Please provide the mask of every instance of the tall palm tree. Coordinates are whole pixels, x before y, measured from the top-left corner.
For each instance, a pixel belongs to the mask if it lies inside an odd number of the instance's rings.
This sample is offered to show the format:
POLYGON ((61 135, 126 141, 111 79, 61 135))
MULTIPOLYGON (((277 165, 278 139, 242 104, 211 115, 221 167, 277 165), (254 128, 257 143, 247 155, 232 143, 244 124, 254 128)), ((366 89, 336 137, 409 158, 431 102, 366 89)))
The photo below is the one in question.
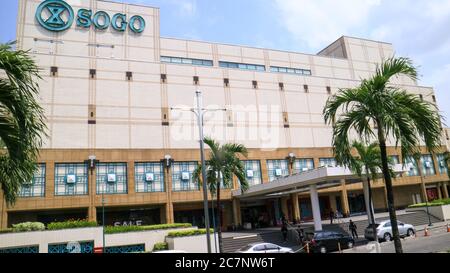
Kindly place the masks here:
POLYGON ((0 44, 0 138, 3 150, 0 155, 0 184, 6 201, 8 205, 14 204, 19 190, 23 182, 31 181, 37 168, 36 162, 42 142, 42 138, 45 134, 46 128, 43 109, 37 102, 36 97, 39 92, 37 81, 40 77, 38 68, 34 61, 26 51, 18 50, 13 50, 14 43, 0 44))
POLYGON ((367 79, 363 79, 360 85, 354 88, 342 89, 336 94, 329 98, 323 111, 325 122, 333 126, 333 144, 335 156, 339 162, 350 164, 351 157, 350 133, 354 132, 367 142, 377 139, 380 148, 382 165, 382 170, 386 185, 389 212, 393 234, 396 253, 403 253, 398 229, 392 185, 392 178, 389 172, 387 149, 386 145, 387 139, 393 139, 396 146, 400 146, 403 157, 403 164, 406 156, 419 150, 420 140, 424 141, 429 151, 434 151, 440 144, 441 131, 440 126, 441 117, 433 104, 422 100, 419 96, 410 93, 398 86, 392 84, 391 80, 399 76, 404 76, 416 81, 418 77, 417 70, 413 65, 411 60, 407 58, 393 58, 388 59, 376 68, 375 74, 367 79))
MULTIPOLYGON (((208 186, 212 194, 217 196, 216 208, 218 223, 218 231, 219 249, 222 254, 223 250, 222 235, 221 229, 222 223, 222 211, 220 195, 221 189, 221 184, 226 188, 231 188, 233 184, 233 176, 237 177, 240 184, 240 188, 243 192, 248 189, 248 185, 245 168, 243 162, 239 159, 239 155, 246 157, 248 153, 246 147, 240 144, 229 143, 221 145, 214 140, 206 137, 204 141, 210 148, 209 159, 205 163, 207 169, 206 176, 208 186)), ((200 164, 193 173, 193 180, 202 183, 201 178, 202 167, 200 164)))
MULTIPOLYGON (((354 141, 351 146, 357 152, 357 156, 353 156, 348 167, 355 173, 360 177, 367 179, 368 190, 369 216, 371 223, 375 223, 374 211, 373 204, 373 197, 371 185, 371 179, 373 181, 377 179, 378 173, 381 168, 382 170, 382 165, 380 149, 378 143, 372 143, 366 146, 363 142, 354 141)), ((373 228, 374 240, 376 240, 376 226, 372 225, 373 228)), ((395 177, 395 176, 391 168, 389 170, 391 177, 395 177)), ((345 166, 346 166, 346 162, 337 162, 345 166)))

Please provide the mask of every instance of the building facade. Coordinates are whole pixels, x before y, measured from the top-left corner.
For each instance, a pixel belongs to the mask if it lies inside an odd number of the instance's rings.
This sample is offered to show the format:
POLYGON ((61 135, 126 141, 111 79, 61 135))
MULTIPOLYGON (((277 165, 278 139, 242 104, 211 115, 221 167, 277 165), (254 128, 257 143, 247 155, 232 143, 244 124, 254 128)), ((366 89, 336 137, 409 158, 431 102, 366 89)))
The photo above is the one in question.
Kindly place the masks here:
MULTIPOLYGON (((49 135, 40 153, 40 167, 33 180, 23 185, 18 201, 13 207, 1 202, 1 227, 5 228, 19 222, 30 221, 48 222, 76 218, 85 218, 102 222, 101 211, 105 210, 105 223, 110 225, 188 222, 203 226, 203 195, 199 186, 191 177, 200 159, 196 117, 188 110, 195 106, 195 91, 201 90, 204 108, 209 109, 205 116, 205 134, 223 142, 243 143, 250 151, 244 160, 250 185, 273 182, 278 177, 335 164, 331 147, 331 127, 325 125, 322 113, 326 100, 340 89, 356 86, 375 71, 376 64, 394 54, 392 44, 349 37, 342 37, 317 54, 309 54, 160 37, 159 8, 95 0, 60 1, 19 0, 17 27, 18 48, 30 51, 42 69, 40 84, 40 99, 46 113, 49 135), (93 154, 99 161, 94 170, 90 170, 85 162, 93 154), (290 153, 295 153, 295 160, 291 162, 287 158, 290 153), (174 160, 164 161, 167 154, 174 160)), ((308 220, 312 217, 309 195, 298 194, 287 197, 240 202, 231 198, 231 187, 222 189, 224 214, 223 227, 258 222, 262 225, 273 225, 282 213, 292 219, 308 220)), ((437 154, 423 153, 420 167, 411 162, 409 172, 394 180, 396 206, 403 207, 424 200, 424 193, 431 198, 448 197, 448 177, 442 161, 445 144, 437 154), (417 168, 423 168, 426 189, 422 188, 417 168)), ((337 210, 347 214, 365 212, 362 184, 343 184, 339 187, 319 191, 322 214, 337 210)), ((421 86, 407 78, 399 77, 394 83, 435 104, 433 88, 421 86)), ((385 187, 383 181, 375 181, 373 185, 375 210, 386 210, 385 187)), ((398 150, 390 146, 389 152, 397 162, 403 161, 398 150)), ((232 188, 237 188, 239 183, 235 177, 232 188)))

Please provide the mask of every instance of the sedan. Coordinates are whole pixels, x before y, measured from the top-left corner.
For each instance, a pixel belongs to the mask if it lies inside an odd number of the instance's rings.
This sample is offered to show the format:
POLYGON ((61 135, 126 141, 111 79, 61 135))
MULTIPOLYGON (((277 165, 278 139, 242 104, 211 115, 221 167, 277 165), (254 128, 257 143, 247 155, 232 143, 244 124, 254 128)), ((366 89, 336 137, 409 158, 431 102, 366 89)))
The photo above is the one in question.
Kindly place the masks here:
MULTIPOLYGON (((375 224, 377 233, 377 236, 378 240, 387 241, 391 241, 393 237, 393 234, 390 220, 386 221, 384 221, 379 224, 375 224)), ((412 236, 416 233, 416 229, 413 225, 402 223, 404 222, 397 221, 398 225, 399 232, 401 237, 408 237, 412 236)), ((374 240, 373 229, 373 228, 370 224, 365 230, 365 238, 369 240, 374 240)))
POLYGON ((294 252, 291 248, 283 247, 270 243, 252 243, 254 244, 249 244, 236 251, 236 253, 294 253, 294 252))

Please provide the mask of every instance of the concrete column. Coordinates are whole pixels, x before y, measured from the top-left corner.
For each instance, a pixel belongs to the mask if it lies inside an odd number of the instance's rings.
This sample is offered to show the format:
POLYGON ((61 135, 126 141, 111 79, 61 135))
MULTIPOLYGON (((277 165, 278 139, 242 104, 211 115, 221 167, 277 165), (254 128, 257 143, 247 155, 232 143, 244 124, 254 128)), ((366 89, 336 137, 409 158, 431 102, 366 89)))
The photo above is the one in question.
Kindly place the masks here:
POLYGON ((444 197, 443 195, 444 199, 448 199, 449 197, 448 189, 447 187, 447 183, 444 182, 442 185, 443 193, 444 197))
POLYGON ((440 182, 437 186, 438 199, 442 199, 441 186, 440 182))
POLYGON ((242 225, 241 219, 241 215, 240 200, 236 198, 234 198, 233 201, 233 222, 235 226, 239 226, 242 225))
POLYGON ((319 197, 318 198, 317 186, 315 185, 310 185, 310 195, 312 207, 313 214, 314 224, 315 231, 322 231, 322 226, 320 210, 319 197))
POLYGON ((97 216, 96 207, 94 206, 90 206, 88 209, 88 220, 91 221, 97 221, 97 216))
POLYGON ((300 219, 300 210, 298 197, 298 193, 293 193, 292 195, 291 193, 292 208, 294 220, 299 221, 300 219))
POLYGON ((345 214, 343 215, 348 215, 350 214, 348 200, 348 196, 345 181, 345 179, 342 179, 341 182, 341 189, 342 187, 341 194, 341 206, 343 210, 341 213, 345 214))
POLYGON ((282 214, 286 217, 284 218, 289 219, 289 214, 287 200, 288 202, 288 197, 282 197, 281 200, 281 206, 282 214))
POLYGON ((173 224, 174 222, 173 207, 173 203, 171 202, 167 202, 165 205, 165 220, 167 224, 173 224))
MULTIPOLYGON (((369 223, 372 223, 370 215, 370 204, 372 208, 372 212, 374 216, 373 203, 373 199, 371 203, 369 197, 369 184, 367 180, 365 179, 364 178, 362 183, 363 185, 364 198, 365 200, 366 211, 369 223)), ((373 194, 373 189, 372 192, 373 194)))

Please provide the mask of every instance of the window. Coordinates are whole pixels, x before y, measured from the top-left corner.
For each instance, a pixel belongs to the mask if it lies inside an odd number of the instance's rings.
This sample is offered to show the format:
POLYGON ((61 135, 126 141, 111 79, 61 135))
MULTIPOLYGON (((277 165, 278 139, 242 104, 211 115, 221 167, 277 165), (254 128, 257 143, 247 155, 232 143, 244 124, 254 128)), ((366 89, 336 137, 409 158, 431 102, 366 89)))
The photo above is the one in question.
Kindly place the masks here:
POLYGON ((192 175, 195 169, 197 168, 198 164, 197 162, 176 162, 172 164, 172 191, 198 191, 200 188, 199 183, 193 180, 192 175))
POLYGON ((90 69, 89 73, 92 80, 93 79, 94 79, 96 75, 96 69, 90 69))
POLYGON ((419 96, 422 101, 424 100, 423 95, 421 93, 419 96))
POLYGON ((194 84, 197 85, 199 84, 199 77, 198 76, 194 76, 193 79, 194 84))
POLYGON ((432 95, 432 98, 433 102, 436 102, 436 98, 435 95, 432 95))
POLYGON ((280 82, 279 85, 280 90, 283 91, 284 89, 284 83, 280 82))
POLYGON ((439 172, 442 174, 446 174, 447 172, 446 164, 444 155, 442 154, 438 154, 437 157, 439 168, 439 172))
POLYGON ((253 88, 256 89, 258 88, 258 84, 257 81, 253 80, 252 83, 253 88))
POLYGON ((328 86, 326 88, 328 94, 331 94, 331 88, 332 87, 328 86))
POLYGON ((224 78, 224 83, 225 87, 229 87, 229 79, 228 78, 224 78))
POLYGON ((265 67, 264 65, 250 64, 238 63, 222 61, 219 61, 219 67, 225 68, 240 69, 244 70, 261 71, 265 71, 265 67))
POLYGON ((132 79, 132 72, 131 71, 127 71, 126 74, 126 79, 129 81, 133 80, 132 79))
POLYGON ((271 66, 270 69, 271 72, 278 73, 299 74, 297 75, 311 75, 311 70, 294 68, 281 67, 275 66, 271 66))
POLYGON ((56 76, 58 71, 58 67, 54 66, 53 66, 50 68, 51 76, 56 76))
POLYGON ((258 184, 262 184, 261 167, 260 162, 259 160, 245 160, 247 161, 243 161, 246 174, 247 181, 249 186, 258 185, 258 184))
POLYGON ((314 168, 314 160, 312 159, 297 159, 294 161, 293 168, 293 173, 295 174, 304 172, 315 169, 314 168))
POLYGON ((254 247, 254 251, 265 251, 266 249, 265 250, 265 245, 263 244, 264 245, 259 245, 254 247))
POLYGON ((164 63, 182 64, 200 66, 213 66, 213 61, 211 60, 198 59, 186 58, 177 57, 161 56, 160 61, 164 63))
POLYGON ((56 163, 55 166, 55 196, 80 195, 88 195, 88 169, 86 164, 82 163, 56 163))
POLYGON ((335 167, 337 166, 337 162, 336 162, 335 158, 321 158, 320 157, 319 162, 320 167, 335 167))
POLYGON ((428 176, 435 175, 434 161, 432 155, 428 154, 429 155, 422 155, 421 157, 422 171, 423 175, 428 176))
POLYGON ((386 222, 388 223, 385 223, 384 227, 391 227, 391 223, 390 222, 386 222))
POLYGON ((417 176, 419 175, 418 170, 417 164, 413 157, 408 157, 405 159, 407 170, 407 176, 417 176))
POLYGON ((280 177, 287 176, 289 175, 288 162, 287 160, 267 160, 267 167, 269 179, 269 183, 275 180, 280 177))
POLYGON ((24 182, 20 188, 18 196, 21 197, 44 197, 45 195, 45 185, 46 169, 46 165, 44 164, 40 164, 39 163, 38 168, 33 177, 32 180, 28 182, 24 182))
POLYGON ((135 190, 137 193, 152 192, 165 192, 164 185, 164 170, 163 163, 159 162, 145 162, 143 163, 135 163, 135 190))
POLYGON ((96 178, 97 194, 103 194, 101 193, 110 194, 127 194, 127 163, 99 163, 96 167, 96 178))
POLYGON ((303 85, 304 89, 304 92, 307 93, 309 92, 309 88, 308 85, 304 84, 306 85, 303 85))

